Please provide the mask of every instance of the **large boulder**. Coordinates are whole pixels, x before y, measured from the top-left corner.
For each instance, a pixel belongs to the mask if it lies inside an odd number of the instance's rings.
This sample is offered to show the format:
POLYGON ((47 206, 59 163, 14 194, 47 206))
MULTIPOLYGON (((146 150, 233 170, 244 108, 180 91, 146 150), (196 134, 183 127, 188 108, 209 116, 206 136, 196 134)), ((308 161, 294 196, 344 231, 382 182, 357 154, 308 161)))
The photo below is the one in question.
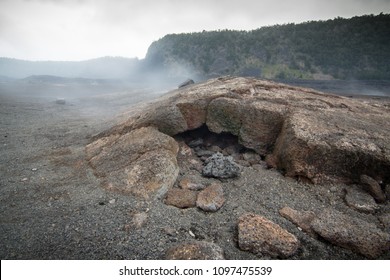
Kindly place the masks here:
POLYGON ((376 258, 389 250, 390 250, 390 234, 381 230, 374 224, 358 218, 343 214, 335 210, 327 209, 319 214, 317 218, 312 221, 311 226, 314 231, 323 238, 333 244, 352 250, 369 258, 376 258))
POLYGON ((86 151, 90 165, 93 169, 96 176, 102 178, 103 185, 109 189, 126 193, 130 193, 145 198, 149 198, 155 195, 162 197, 173 184, 175 181, 179 171, 176 159, 178 150, 178 146, 175 140, 169 136, 160 132, 154 128, 150 127, 142 127, 144 128, 135 129, 123 135, 112 135, 98 139, 87 146, 86 151))
POLYGON ((194 84, 194 81, 192 79, 188 79, 186 80, 180 84, 179 83, 178 88, 180 88, 188 86, 194 84))
POLYGON ((381 113, 373 107, 350 100, 342 100, 347 105, 341 106, 339 99, 335 97, 327 101, 330 107, 314 110, 301 109, 297 108, 288 115, 276 142, 273 154, 277 167, 286 171, 287 176, 298 177, 304 177, 315 183, 327 181, 341 180, 347 183, 352 182, 360 182, 360 174, 368 174, 379 180, 389 180, 390 168, 390 129, 388 124, 390 120, 389 110, 385 108, 381 113))

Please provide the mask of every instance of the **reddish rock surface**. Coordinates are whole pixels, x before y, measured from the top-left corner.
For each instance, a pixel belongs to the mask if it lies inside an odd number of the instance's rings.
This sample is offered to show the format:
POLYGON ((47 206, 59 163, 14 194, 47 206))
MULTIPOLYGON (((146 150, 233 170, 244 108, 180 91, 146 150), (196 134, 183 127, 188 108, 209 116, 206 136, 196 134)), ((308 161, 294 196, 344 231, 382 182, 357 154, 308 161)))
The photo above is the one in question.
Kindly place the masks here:
POLYGON ((199 193, 196 203, 197 207, 205 211, 210 212, 215 212, 219 210, 223 205, 225 201, 222 185, 215 183, 209 186, 205 189, 199 193))
POLYGON ((219 246, 213 243, 202 241, 194 241, 191 242, 180 244, 168 249, 165 258, 171 260, 221 260, 225 259, 223 251, 219 246))
POLYGON ((98 139, 90 144, 86 148, 87 158, 96 176, 102 178, 102 183, 104 187, 114 191, 118 191, 135 195, 145 198, 150 198, 156 196, 162 197, 175 181, 179 170, 177 163, 176 157, 178 150, 178 145, 174 139, 167 135, 160 132, 154 128, 150 127, 145 127, 136 129, 122 135, 112 135, 98 139))
POLYGON ((317 236, 315 232, 311 229, 311 224, 316 217, 314 212, 310 211, 298 211, 293 209, 289 207, 285 207, 279 210, 280 215, 289 220, 297 226, 302 230, 312 236, 315 237, 317 236))
POLYGON ((386 183, 390 181, 390 127, 390 109, 382 104, 375 104, 322 93, 308 89, 288 86, 271 82, 247 78, 237 78, 227 77, 212 80, 175 91, 133 112, 127 120, 111 129, 100 134, 97 138, 103 138, 97 141, 115 142, 115 138, 140 127, 151 126, 155 127, 161 132, 172 136, 176 134, 206 125, 210 131, 218 133, 225 132, 238 136, 240 143, 264 156, 268 156, 268 162, 285 171, 286 176, 301 178, 314 183, 335 182, 357 182, 363 173, 386 183))
POLYGON ((165 203, 179 208, 189 208, 194 207, 196 206, 197 196, 197 192, 192 191, 187 189, 171 188, 167 193, 167 195, 165 199, 165 203))
POLYGON ((390 250, 390 234, 383 231, 374 224, 358 218, 352 218, 351 216, 343 214, 335 210, 328 209, 328 210, 321 212, 318 216, 312 223, 312 229, 323 238, 332 243, 341 247, 347 248, 359 253, 369 258, 376 258, 389 250, 390 250))
POLYGON ((300 243, 296 237, 278 225, 267 219, 259 215, 250 213, 240 216, 238 223, 238 241, 240 249, 251 252, 255 254, 264 254, 269 256, 286 258, 294 255, 299 247, 300 243))

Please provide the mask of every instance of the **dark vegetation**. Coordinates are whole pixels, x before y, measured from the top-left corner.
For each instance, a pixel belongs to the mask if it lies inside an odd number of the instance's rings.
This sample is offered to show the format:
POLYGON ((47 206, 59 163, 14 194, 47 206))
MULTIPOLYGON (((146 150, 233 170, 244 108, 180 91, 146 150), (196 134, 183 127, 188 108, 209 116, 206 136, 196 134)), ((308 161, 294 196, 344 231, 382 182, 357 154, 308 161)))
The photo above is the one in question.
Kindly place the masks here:
POLYGON ((230 74, 283 79, 291 78, 312 79, 324 78, 349 79, 390 79, 390 14, 382 14, 376 15, 367 15, 348 19, 340 18, 324 21, 313 21, 300 24, 289 24, 264 27, 250 31, 218 30, 220 31, 167 35, 150 46, 145 60, 146 64, 168 69, 173 73, 183 70, 176 65, 193 70, 199 75, 203 75, 207 77, 230 74))

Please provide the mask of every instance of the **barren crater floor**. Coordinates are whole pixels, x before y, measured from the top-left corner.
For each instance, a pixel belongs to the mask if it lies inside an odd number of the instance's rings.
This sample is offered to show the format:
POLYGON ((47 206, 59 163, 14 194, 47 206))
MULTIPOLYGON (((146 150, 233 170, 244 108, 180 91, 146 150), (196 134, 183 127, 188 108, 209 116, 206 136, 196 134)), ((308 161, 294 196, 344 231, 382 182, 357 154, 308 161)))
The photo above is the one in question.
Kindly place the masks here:
POLYGON ((304 88, 300 88, 253 79, 225 77, 187 86, 156 99, 151 95, 144 98, 154 100, 142 102, 125 94, 71 101, 61 104, 45 99, 0 95, 0 169, 2 175, 0 179, 0 255, 2 259, 163 259, 167 258, 218 259, 390 259, 390 177, 390 102, 385 99, 359 99, 335 96, 304 88), (93 109, 96 104, 104 105, 98 110, 93 109))

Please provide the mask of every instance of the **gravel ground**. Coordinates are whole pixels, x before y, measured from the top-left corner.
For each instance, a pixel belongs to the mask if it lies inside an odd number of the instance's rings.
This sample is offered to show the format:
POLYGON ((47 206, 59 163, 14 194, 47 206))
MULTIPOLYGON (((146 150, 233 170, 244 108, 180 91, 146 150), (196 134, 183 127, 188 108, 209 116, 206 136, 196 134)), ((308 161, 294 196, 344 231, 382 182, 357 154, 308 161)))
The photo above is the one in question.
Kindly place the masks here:
MULTIPOLYGON (((294 259, 365 259, 362 256, 313 238, 302 232, 293 224, 279 215, 278 211, 285 206, 300 210, 318 211, 330 207, 380 225, 377 216, 390 212, 389 203, 383 205, 376 215, 360 213, 349 208, 344 201, 344 185, 320 186, 306 185, 284 177, 276 171, 263 168, 244 167, 240 178, 222 180, 226 201, 223 207, 216 213, 206 213, 196 208, 182 209, 166 205, 160 199, 147 202, 101 188, 85 159, 85 146, 93 135, 115 124, 119 115, 141 100, 153 98, 159 94, 138 96, 134 93, 113 94, 67 100, 65 104, 57 104, 55 99, 22 96, 14 97, 0 93, 0 259, 162 259, 167 249, 179 243, 196 239, 214 242, 224 249, 226 259, 255 259, 260 257, 239 249, 237 245, 237 221, 240 215, 251 212, 262 215, 296 235, 302 244, 294 259)), ((390 259, 390 254, 386 254, 380 258, 390 259)))

